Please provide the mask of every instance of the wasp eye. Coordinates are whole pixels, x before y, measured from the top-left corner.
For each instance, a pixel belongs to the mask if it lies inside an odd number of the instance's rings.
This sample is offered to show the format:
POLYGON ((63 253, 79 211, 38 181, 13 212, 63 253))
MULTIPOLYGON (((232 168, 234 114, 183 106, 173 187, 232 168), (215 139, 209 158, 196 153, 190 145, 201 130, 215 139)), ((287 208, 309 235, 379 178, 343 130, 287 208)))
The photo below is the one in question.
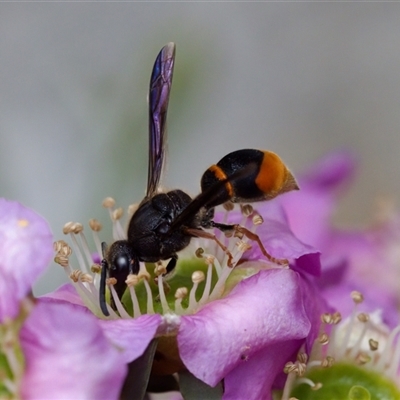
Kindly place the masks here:
POLYGON ((123 270, 128 269, 129 263, 128 257, 125 254, 124 256, 120 256, 116 259, 116 263, 115 264, 118 270, 123 270))

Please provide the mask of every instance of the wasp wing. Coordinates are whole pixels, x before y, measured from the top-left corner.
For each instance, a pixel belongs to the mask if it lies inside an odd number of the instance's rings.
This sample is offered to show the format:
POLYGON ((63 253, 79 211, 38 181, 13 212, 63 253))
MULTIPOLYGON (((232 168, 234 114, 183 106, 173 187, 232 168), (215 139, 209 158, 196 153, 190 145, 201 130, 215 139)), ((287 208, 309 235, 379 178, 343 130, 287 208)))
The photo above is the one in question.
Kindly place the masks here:
POLYGON ((151 75, 149 93, 149 150, 148 179, 146 197, 150 197, 155 194, 158 188, 163 166, 164 160, 166 136, 166 121, 168 104, 172 81, 175 55, 175 43, 169 43, 162 48, 155 61, 151 75))

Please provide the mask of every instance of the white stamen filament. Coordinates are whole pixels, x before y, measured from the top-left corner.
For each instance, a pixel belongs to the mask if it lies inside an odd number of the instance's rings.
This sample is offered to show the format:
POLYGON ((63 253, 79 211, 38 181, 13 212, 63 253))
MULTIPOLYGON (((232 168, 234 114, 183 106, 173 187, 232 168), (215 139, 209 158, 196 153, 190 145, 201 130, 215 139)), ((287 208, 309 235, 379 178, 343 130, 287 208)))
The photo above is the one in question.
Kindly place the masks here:
MULTIPOLYGON (((387 340, 386 345, 382 354, 376 366, 378 370, 383 370, 387 368, 390 364, 392 359, 393 353, 393 349, 395 341, 395 339, 397 335, 400 331, 400 325, 399 325, 391 331, 387 340)), ((399 346, 399 343, 396 345, 399 346)))
POLYGON ((350 318, 349 322, 347 326, 343 340, 338 350, 338 354, 336 358, 338 359, 343 358, 344 354, 345 354, 348 347, 350 338, 356 319, 357 307, 359 303, 355 302, 350 318))
POLYGON ((144 285, 146 290, 147 298, 147 314, 155 314, 153 302, 153 297, 149 282, 148 283, 147 279, 144 279, 144 285))
POLYGON ((86 258, 87 264, 89 267, 93 264, 93 260, 89 249, 88 243, 85 235, 82 230, 79 234, 81 242, 81 246, 83 250, 83 252, 86 258))
POLYGON ((141 314, 141 313, 137 296, 135 290, 134 286, 129 286, 129 289, 131 297, 133 308, 133 317, 136 318, 140 316, 141 314))
POLYGON ((281 400, 290 400, 290 392, 292 391, 293 385, 296 379, 296 373, 294 372, 290 372, 287 376, 287 377, 283 391, 282 395, 281 400))
POLYGON ((212 274, 212 266, 214 266, 210 263, 209 262, 208 266, 206 278, 206 281, 203 293, 201 298, 200 299, 198 304, 201 305, 205 304, 207 301, 209 297, 211 288, 212 274))
POLYGON ((364 338, 368 328, 370 327, 369 320, 367 320, 367 321, 363 323, 363 327, 361 332, 356 342, 351 349, 349 353, 349 357, 353 358, 354 357, 360 352, 361 348, 362 342, 364 338))
POLYGON ((72 231, 70 234, 72 241, 73 252, 74 251, 78 261, 80 268, 83 272, 88 273, 88 269, 83 257, 82 252, 74 233, 72 231))
POLYGON ((109 288, 114 301, 116 307, 118 312, 123 319, 130 319, 131 317, 126 311, 121 302, 115 290, 114 285, 109 285, 109 288))
POLYGON ((159 292, 160 301, 162 306, 163 312, 163 314, 168 313, 166 312, 170 311, 164 290, 163 279, 162 274, 160 274, 157 279, 158 286, 159 292))

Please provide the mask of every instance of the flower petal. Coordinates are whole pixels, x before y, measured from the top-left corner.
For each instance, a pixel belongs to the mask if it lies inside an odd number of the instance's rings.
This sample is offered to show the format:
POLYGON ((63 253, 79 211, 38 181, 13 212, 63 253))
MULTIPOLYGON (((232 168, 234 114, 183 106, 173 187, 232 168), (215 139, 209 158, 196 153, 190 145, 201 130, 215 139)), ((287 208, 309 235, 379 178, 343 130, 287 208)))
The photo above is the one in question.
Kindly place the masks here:
POLYGON ((26 363, 26 369, 22 384, 22 398, 30 399, 117 399, 126 373, 126 366, 121 354, 105 337, 95 317, 84 311, 80 307, 65 303, 51 304, 39 301, 21 330, 20 339, 26 363))
POLYGON ((278 371, 282 371, 286 363, 297 351, 301 345, 302 341, 298 340, 286 341, 288 342, 274 344, 265 348, 256 354, 250 360, 245 360, 231 372, 227 376, 224 381, 225 383, 225 390, 223 400, 238 400, 247 399, 268 400, 272 400, 272 387, 278 371))
MULTIPOLYGON (((181 358, 185 365, 196 377, 213 386, 246 360, 250 360, 259 352, 270 346, 306 338, 312 329, 311 319, 315 320, 315 316, 309 316, 305 307, 304 297, 308 287, 304 280, 300 278, 299 274, 289 269, 275 269, 261 271, 257 274, 239 283, 227 297, 206 305, 196 314, 192 316, 182 316, 180 329, 178 335, 178 342, 181 358)), ((278 374, 279 370, 274 370, 274 375, 278 374)))
POLYGON ((161 315, 157 314, 146 315, 133 319, 103 320, 98 321, 106 337, 123 351, 124 362, 128 363, 142 355, 152 339, 153 339, 162 320, 161 315))
POLYGON ((64 301, 73 304, 77 305, 84 306, 84 304, 81 298, 72 284, 68 283, 62 285, 54 291, 41 296, 41 299, 50 299, 64 301))
POLYGON ((8 201, 4 199, 0 199, 0 322, 3 322, 6 317, 14 319, 19 311, 19 302, 30 292, 32 285, 38 277, 46 268, 52 256, 53 251, 52 246, 52 235, 47 222, 41 217, 33 211, 16 202, 8 201))

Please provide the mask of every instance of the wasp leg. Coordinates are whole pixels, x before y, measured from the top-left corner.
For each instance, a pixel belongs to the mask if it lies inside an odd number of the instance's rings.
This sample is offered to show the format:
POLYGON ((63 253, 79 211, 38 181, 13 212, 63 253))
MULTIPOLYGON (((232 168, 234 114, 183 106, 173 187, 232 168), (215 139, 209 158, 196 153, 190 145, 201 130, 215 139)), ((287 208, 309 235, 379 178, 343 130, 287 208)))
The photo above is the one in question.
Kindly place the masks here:
POLYGON ((252 232, 246 228, 238 224, 230 225, 226 224, 222 224, 212 221, 212 226, 224 232, 235 231, 235 236, 240 237, 246 236, 249 239, 256 242, 264 256, 270 261, 276 264, 281 265, 288 265, 289 261, 286 259, 278 259, 273 257, 267 252, 258 235, 252 232))
POLYGON ((185 232, 193 236, 214 240, 221 249, 227 254, 228 258, 227 265, 232 268, 233 263, 233 261, 232 263, 233 257, 231 253, 227 247, 221 242, 220 242, 214 234, 204 231, 200 229, 189 228, 185 228, 185 232))
POLYGON ((106 290, 106 282, 107 276, 108 264, 107 262, 104 258, 101 262, 102 269, 101 270, 100 290, 99 288, 100 295, 99 298, 100 307, 102 311, 105 316, 109 316, 110 315, 107 309, 106 298, 105 292, 106 290))

